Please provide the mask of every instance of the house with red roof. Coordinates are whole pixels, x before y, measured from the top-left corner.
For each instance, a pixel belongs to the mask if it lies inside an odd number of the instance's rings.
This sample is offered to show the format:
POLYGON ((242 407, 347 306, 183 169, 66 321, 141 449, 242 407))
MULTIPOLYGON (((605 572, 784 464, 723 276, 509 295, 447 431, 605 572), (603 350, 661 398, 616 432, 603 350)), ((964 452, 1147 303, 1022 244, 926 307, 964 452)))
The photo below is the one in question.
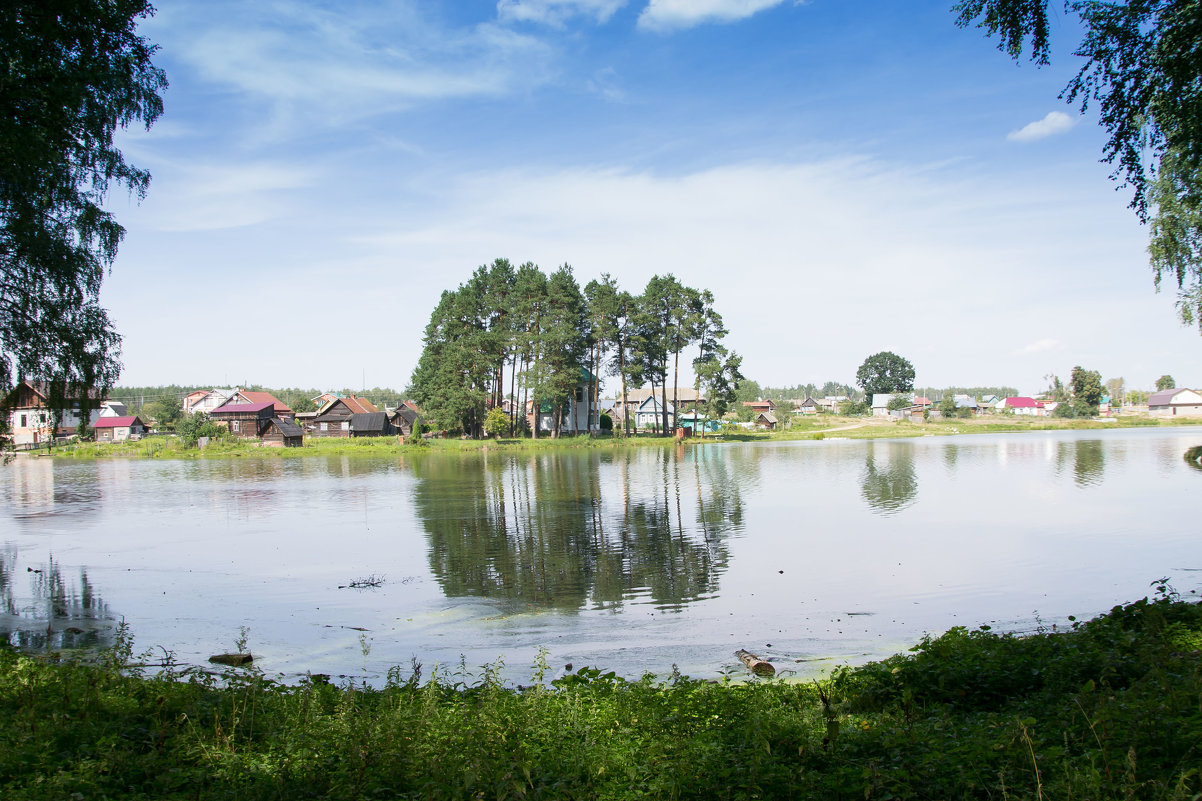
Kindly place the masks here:
MULTIPOLYGON (((357 415, 376 414, 381 413, 377 407, 365 398, 360 398, 352 394, 345 397, 337 397, 323 405, 311 420, 306 420, 306 429, 309 434, 316 437, 350 437, 367 430, 364 426, 369 418, 359 418, 352 432, 352 416, 357 415)), ((369 420, 374 422, 376 417, 369 420)))
POLYGON ((1047 416, 1048 412, 1043 403, 1029 397, 1008 397, 999 401, 997 407, 999 411, 1012 411, 1015 415, 1034 416, 1047 416))
POLYGON ((269 402, 273 405, 274 416, 290 420, 296 418, 293 410, 270 393, 265 391, 236 390, 222 406, 234 404, 253 404, 269 402))
POLYGON ((139 439, 147 433, 147 426, 137 415, 112 417, 105 416, 98 418, 92 425, 96 442, 119 442, 139 439))

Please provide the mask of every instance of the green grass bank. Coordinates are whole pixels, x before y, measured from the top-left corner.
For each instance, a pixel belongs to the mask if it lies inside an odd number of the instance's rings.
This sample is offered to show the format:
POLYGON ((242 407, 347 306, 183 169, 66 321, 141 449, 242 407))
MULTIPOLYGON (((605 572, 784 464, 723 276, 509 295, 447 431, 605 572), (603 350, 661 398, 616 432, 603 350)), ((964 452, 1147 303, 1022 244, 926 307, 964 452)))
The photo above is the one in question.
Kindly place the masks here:
POLYGON ((1019 417, 1008 415, 918 423, 878 418, 849 418, 825 416, 796 419, 790 428, 777 431, 728 430, 678 441, 671 437, 642 434, 627 436, 574 436, 467 440, 455 438, 401 441, 398 437, 332 438, 308 438, 302 448, 261 447, 257 442, 237 439, 216 440, 203 449, 188 445, 173 437, 149 437, 136 442, 110 443, 77 443, 59 446, 50 451, 39 451, 34 458, 56 458, 82 460, 112 458, 187 459, 211 459, 253 457, 292 459, 313 456, 386 456, 425 453, 502 452, 539 452, 564 450, 684 447, 717 443, 819 440, 831 437, 850 439, 905 438, 932 436, 1065 430, 1110 430, 1122 428, 1202 425, 1202 419, 1178 418, 1164 420, 1141 416, 1123 416, 1110 422, 1019 417))
POLYGON ((590 668, 526 688, 502 687, 493 671, 425 676, 412 668, 394 670, 383 689, 331 685, 318 679, 284 687, 252 671, 225 678, 166 669, 156 674, 129 668, 130 646, 119 646, 91 664, 0 651, 0 797, 7 799, 632 799, 1198 799, 1202 783, 1202 605, 1181 600, 1161 584, 1153 597, 1120 607, 1071 629, 1016 636, 960 628, 924 641, 910 652, 808 683, 627 680, 590 668))

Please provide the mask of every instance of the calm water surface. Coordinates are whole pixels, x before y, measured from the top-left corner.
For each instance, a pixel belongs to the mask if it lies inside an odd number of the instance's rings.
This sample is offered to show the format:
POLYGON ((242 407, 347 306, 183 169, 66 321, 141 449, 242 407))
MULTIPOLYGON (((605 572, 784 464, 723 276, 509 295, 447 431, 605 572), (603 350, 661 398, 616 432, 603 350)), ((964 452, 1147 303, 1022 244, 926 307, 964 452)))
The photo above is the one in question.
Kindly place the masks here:
POLYGON ((59 462, 21 458, 0 469, 0 638, 33 647, 104 643, 120 618, 130 625, 138 650, 160 645, 190 664, 233 648, 243 626, 258 663, 266 672, 294 678, 308 671, 379 681, 391 665, 478 666, 501 659, 510 681, 528 681, 538 648, 548 648, 553 669, 592 664, 633 676, 678 668, 692 676, 714 676, 733 665, 735 648, 750 649, 803 676, 833 663, 886 656, 956 624, 1026 630, 1092 614, 1147 594, 1150 581, 1167 576, 1182 594, 1202 592, 1202 528, 1198 508, 1202 471, 1184 462, 1184 450, 1202 443, 1202 428, 994 435, 873 441, 835 440, 513 455, 486 454, 244 460, 59 462), (370 576, 384 579, 377 589, 345 586, 370 576))

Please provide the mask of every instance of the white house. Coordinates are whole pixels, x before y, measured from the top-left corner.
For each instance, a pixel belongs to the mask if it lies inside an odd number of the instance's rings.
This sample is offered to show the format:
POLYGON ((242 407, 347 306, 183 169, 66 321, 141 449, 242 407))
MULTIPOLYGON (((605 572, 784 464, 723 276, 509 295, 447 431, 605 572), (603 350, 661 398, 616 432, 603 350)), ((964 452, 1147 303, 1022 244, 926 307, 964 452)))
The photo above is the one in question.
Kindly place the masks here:
POLYGON ((1159 391, 1150 396, 1148 400, 1148 410, 1151 415, 1159 417, 1188 416, 1202 416, 1202 394, 1198 391, 1184 388, 1159 391))
POLYGON ((183 413, 191 414, 202 412, 209 414, 221 406, 226 404, 240 390, 236 388, 226 389, 215 389, 204 392, 191 393, 183 399, 183 413))
MULTIPOLYGON (((52 430, 53 417, 49 407, 48 389, 45 385, 22 381, 12 392, 12 406, 9 416, 9 427, 14 445, 33 445, 51 441, 57 437, 64 437, 76 434, 81 420, 78 401, 67 401, 68 408, 62 411, 58 427, 52 430)), ((89 415, 89 426, 99 419, 99 410, 93 410, 89 415)))

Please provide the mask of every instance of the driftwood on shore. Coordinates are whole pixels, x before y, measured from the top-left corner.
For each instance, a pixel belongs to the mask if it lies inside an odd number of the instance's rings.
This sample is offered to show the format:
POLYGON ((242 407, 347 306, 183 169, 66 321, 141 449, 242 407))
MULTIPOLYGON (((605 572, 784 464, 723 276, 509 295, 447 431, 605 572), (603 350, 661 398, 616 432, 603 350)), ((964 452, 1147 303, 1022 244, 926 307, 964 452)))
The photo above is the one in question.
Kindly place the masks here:
POLYGON ((225 654, 219 654, 209 657, 209 662, 215 664, 219 664, 231 666, 243 666, 253 663, 253 656, 249 653, 227 653, 225 654))
POLYGON ((775 676, 775 667, 767 661, 743 649, 738 649, 735 654, 746 666, 750 670, 757 676, 775 676))

